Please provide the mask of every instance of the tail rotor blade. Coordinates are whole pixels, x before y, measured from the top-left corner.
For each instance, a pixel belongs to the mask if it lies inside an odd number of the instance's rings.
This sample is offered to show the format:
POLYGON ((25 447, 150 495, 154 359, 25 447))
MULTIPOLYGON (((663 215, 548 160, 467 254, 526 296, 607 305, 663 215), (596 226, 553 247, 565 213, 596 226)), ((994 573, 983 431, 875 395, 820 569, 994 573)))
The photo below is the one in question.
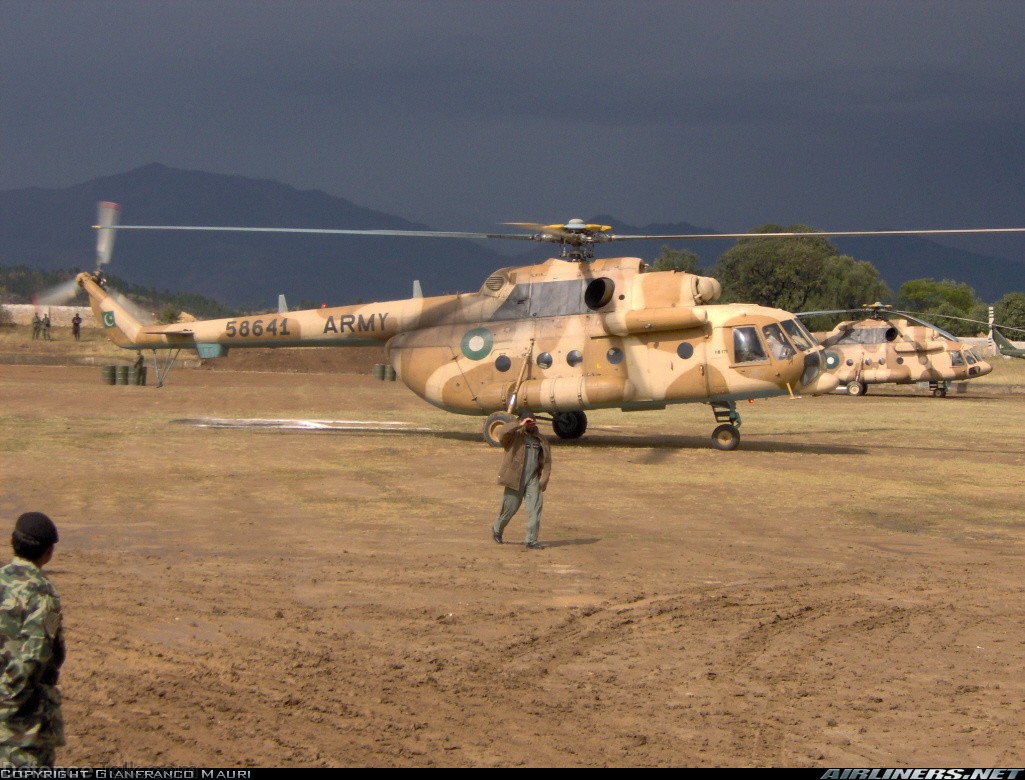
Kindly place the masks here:
POLYGON ((100 202, 98 206, 97 237, 97 269, 110 262, 116 233, 112 228, 118 224, 120 212, 120 208, 118 204, 110 202, 100 202))

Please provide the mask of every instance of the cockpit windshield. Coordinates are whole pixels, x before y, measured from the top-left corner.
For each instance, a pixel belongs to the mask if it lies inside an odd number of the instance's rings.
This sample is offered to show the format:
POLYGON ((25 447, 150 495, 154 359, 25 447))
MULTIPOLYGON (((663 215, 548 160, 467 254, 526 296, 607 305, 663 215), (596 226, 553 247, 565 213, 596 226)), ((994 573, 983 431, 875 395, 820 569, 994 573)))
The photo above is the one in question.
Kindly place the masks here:
POLYGON ((965 366, 965 361, 960 351, 951 351, 947 354, 949 354, 952 366, 965 366))
POLYGON ((799 350, 804 351, 814 348, 815 343, 814 339, 808 332, 801 322, 795 320, 782 321, 782 326, 799 350))
POLYGON ((785 337, 779 325, 773 323, 762 327, 763 334, 771 352, 775 358, 781 360, 791 358, 795 353, 794 348, 785 337))

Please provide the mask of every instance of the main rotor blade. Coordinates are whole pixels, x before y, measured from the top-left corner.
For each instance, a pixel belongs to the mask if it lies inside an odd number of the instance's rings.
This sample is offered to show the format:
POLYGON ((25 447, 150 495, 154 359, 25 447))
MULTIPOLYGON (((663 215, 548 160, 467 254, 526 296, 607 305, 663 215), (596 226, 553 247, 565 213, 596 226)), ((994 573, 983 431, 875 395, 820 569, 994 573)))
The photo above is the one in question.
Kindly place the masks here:
MULTIPOLYGON (((597 243, 612 241, 671 240, 724 240, 748 238, 832 237, 994 234, 1012 234, 1025 233, 1025 228, 991 228, 849 231, 782 232, 762 233, 705 233, 683 234, 618 234, 598 233, 591 235, 551 229, 558 226, 542 226, 546 233, 532 234, 419 230, 295 228, 224 226, 121 225, 111 224, 96 224, 94 228, 100 230, 101 238, 120 230, 236 232, 379 236, 396 237, 481 239, 525 240, 532 241, 557 241, 585 237, 597 243)), ((112 238, 105 254, 105 262, 109 261, 109 249, 112 244, 112 238)), ((524 227, 534 227, 534 223, 522 223, 524 227)))
MULTIPOLYGON (((375 229, 334 229, 300 228, 250 227, 232 226, 180 226, 158 225, 119 225, 109 227, 113 230, 194 231, 274 233, 359 235, 399 237, 444 238, 486 239, 538 240, 536 236, 527 234, 512 234, 436 231, 395 230, 375 229)), ((94 225, 97 230, 108 226, 94 225)))
POLYGON ((927 235, 994 234, 1025 233, 1025 228, 972 228, 964 229, 885 230, 879 231, 830 231, 796 232, 742 233, 688 234, 654 235, 629 235, 613 234, 608 236, 609 240, 664 240, 709 239, 766 238, 797 237, 847 237, 870 236, 927 235))

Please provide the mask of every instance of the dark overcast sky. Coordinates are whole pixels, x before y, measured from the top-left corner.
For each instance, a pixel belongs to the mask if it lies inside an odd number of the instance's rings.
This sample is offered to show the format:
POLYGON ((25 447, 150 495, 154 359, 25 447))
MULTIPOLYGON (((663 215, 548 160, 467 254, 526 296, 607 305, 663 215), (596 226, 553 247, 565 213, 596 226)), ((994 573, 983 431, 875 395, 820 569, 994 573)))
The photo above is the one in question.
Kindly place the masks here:
POLYGON ((485 230, 510 220, 553 221, 608 212, 633 224, 682 220, 722 230, 741 230, 766 222, 804 222, 825 229, 1025 226, 1025 2, 972 0, 952 2, 740 2, 390 1, 356 2, 0 0, 0 188, 67 186, 149 163, 278 180, 302 189, 314 188, 439 228, 485 230))

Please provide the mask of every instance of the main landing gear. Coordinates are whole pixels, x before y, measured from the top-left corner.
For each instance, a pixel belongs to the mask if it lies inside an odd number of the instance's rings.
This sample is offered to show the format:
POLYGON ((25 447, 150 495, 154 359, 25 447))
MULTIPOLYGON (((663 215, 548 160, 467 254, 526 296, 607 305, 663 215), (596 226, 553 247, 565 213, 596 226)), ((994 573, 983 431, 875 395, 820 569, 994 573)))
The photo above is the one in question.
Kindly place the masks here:
POLYGON ((930 381, 929 386, 933 396, 936 397, 946 397, 949 385, 949 383, 945 381, 930 381))
MULTIPOLYGON (((578 439, 584 434, 587 428, 587 417, 583 411, 555 412, 551 419, 554 433, 561 439, 578 439)), ((518 416, 505 412, 494 412, 486 418, 483 428, 484 439, 490 446, 495 447, 501 446, 497 433, 498 429, 503 425, 516 420, 518 416)), ((539 420, 544 418, 537 416, 539 420)))
POLYGON ((558 437, 562 439, 576 439, 581 437, 585 433, 587 426, 587 418, 585 413, 581 411, 572 411, 570 412, 558 412, 554 414, 552 420, 553 426, 553 430, 558 437))
POLYGON ((741 423, 740 415, 737 411, 735 402, 710 402, 716 422, 722 423, 713 430, 711 438, 712 446, 717 449, 727 451, 736 449, 740 441, 739 427, 741 423))

